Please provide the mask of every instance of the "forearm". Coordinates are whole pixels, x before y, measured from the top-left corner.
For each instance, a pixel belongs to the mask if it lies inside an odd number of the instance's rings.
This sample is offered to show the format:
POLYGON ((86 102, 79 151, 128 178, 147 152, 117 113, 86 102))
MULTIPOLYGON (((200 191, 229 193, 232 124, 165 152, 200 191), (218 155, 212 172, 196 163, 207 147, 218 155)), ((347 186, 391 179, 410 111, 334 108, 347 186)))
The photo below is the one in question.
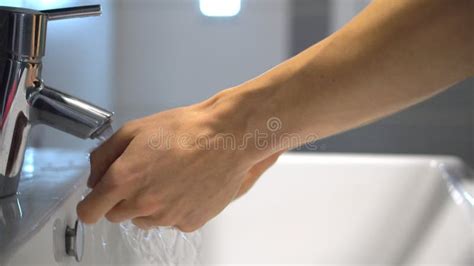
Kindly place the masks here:
POLYGON ((229 102, 238 109, 231 112, 247 122, 247 130, 259 129, 264 130, 266 120, 273 116, 282 120, 282 127, 278 134, 296 133, 304 140, 314 140, 314 136, 322 138, 371 122, 421 101, 474 74, 473 51, 474 44, 472 31, 473 21, 473 1, 465 0, 381 0, 375 1, 352 21, 342 29, 316 45, 259 77, 220 95, 220 100, 229 102))

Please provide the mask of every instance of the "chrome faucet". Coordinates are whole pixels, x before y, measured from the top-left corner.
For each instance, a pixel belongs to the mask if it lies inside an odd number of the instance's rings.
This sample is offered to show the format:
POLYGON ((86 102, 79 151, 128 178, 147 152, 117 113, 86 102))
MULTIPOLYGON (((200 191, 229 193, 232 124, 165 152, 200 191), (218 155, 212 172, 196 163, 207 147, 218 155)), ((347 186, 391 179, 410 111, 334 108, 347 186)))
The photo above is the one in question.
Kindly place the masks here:
POLYGON ((32 126, 38 124, 45 124, 65 132, 84 139, 97 137, 110 126, 113 113, 61 92, 45 85, 41 79, 42 61, 45 51, 46 32, 48 21, 70 18, 101 15, 100 5, 87 6, 38 11, 29 9, 9 7, 0 7, 0 108, 0 198, 11 195, 16 193, 20 178, 24 154, 29 133, 32 126))

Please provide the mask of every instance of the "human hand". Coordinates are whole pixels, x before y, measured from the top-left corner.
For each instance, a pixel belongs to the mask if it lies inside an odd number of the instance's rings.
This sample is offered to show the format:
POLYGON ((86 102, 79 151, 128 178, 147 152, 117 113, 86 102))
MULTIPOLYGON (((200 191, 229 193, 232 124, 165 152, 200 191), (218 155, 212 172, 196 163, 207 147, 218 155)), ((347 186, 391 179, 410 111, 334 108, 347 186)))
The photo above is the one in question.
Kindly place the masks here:
POLYGON ((220 109, 216 112, 215 104, 205 103, 187 107, 175 109, 130 122, 123 127, 91 154, 91 174, 88 185, 94 189, 83 201, 78 204, 77 211, 81 220, 86 223, 94 223, 104 216, 113 223, 131 219, 134 224, 145 229, 155 226, 174 226, 185 232, 193 231, 199 228, 223 210, 231 201, 247 192, 265 170, 273 164, 281 153, 276 153, 263 159, 260 155, 251 149, 238 150, 219 146, 219 132, 231 132, 236 138, 243 133, 244 124, 228 117, 220 109), (204 149, 194 141, 198 135, 211 149, 204 149))

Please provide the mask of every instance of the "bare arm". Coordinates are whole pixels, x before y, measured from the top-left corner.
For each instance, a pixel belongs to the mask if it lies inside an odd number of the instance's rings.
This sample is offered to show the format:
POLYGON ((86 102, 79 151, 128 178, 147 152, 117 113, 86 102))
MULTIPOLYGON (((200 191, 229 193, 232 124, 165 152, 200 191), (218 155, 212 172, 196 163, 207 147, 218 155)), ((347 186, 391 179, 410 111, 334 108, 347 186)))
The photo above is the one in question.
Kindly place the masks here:
POLYGON ((163 226, 176 226, 185 231, 194 231, 223 210, 232 200, 246 192, 269 166, 274 163, 282 151, 310 141, 329 136, 368 123, 423 100, 445 89, 454 83, 474 75, 473 27, 474 0, 376 0, 341 30, 300 54, 257 78, 234 88, 228 89, 201 103, 160 113, 128 123, 91 155, 91 176, 88 184, 94 189, 78 206, 78 214, 84 222, 93 223, 103 216, 114 222, 130 219, 140 227, 163 226), (275 145, 260 146, 255 135, 247 135, 258 130, 268 137, 272 134, 278 134, 275 145), (295 143, 278 142, 284 134, 296 134, 301 141, 295 143), (222 133, 233 136, 237 146, 222 146, 222 133), (273 117, 278 118, 282 125, 275 130, 266 123, 273 117))
POLYGON ((262 124, 264 119, 274 116, 281 118, 284 124, 284 131, 291 133, 297 132, 303 136, 316 134, 320 137, 325 137, 366 124, 426 99, 444 90, 453 84, 474 75, 474 0, 400 0, 394 1, 376 0, 341 30, 295 57, 259 77, 223 94, 222 98, 239 98, 243 105, 250 106, 251 112, 245 119, 252 120, 256 124, 262 124))

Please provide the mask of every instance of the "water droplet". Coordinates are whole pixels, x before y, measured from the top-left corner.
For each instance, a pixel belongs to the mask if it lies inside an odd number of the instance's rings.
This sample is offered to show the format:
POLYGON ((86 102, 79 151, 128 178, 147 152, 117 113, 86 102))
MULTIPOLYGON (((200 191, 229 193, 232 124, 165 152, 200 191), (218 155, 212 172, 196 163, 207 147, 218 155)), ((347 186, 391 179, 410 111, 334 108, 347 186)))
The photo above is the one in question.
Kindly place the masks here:
POLYGON ((113 126, 109 126, 104 130, 103 130, 101 134, 95 138, 101 143, 105 141, 111 137, 113 135, 114 131, 112 127, 113 126))

